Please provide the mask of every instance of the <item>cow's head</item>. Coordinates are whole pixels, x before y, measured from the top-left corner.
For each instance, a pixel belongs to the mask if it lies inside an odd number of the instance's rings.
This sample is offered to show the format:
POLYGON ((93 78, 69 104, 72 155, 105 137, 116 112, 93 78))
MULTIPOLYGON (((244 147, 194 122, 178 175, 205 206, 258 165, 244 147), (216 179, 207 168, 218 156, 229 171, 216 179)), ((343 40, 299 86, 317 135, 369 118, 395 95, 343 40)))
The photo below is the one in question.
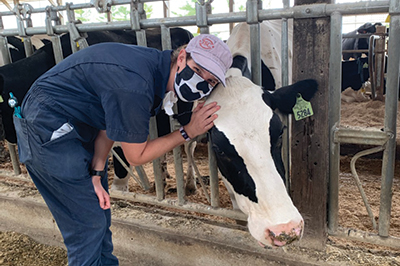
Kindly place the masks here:
POLYGON ((206 101, 217 101, 221 108, 217 113, 219 118, 215 120, 215 126, 210 131, 212 146, 216 154, 218 166, 225 179, 229 191, 233 191, 237 205, 248 217, 248 227, 252 236, 265 246, 283 246, 301 237, 304 225, 302 217, 288 195, 282 177, 284 171, 281 155, 281 135, 284 128, 279 118, 273 111, 276 107, 286 113, 290 112, 296 101, 296 97, 300 92, 305 100, 309 100, 317 89, 317 83, 313 80, 302 81, 293 85, 279 89, 273 93, 263 90, 243 76, 227 77, 227 87, 218 86, 206 101))

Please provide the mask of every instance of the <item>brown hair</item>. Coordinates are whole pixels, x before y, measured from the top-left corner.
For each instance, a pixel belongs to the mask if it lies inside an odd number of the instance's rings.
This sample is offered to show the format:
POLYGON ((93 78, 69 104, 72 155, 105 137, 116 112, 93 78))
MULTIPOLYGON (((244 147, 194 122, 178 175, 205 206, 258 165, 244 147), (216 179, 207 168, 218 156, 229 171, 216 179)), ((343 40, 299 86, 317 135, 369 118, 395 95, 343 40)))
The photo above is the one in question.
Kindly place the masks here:
MULTIPOLYGON (((174 50, 171 54, 171 63, 172 65, 176 64, 178 56, 181 50, 186 48, 187 46, 187 44, 183 45, 174 50)), ((190 53, 187 53, 186 59, 188 60, 191 59, 190 53)))

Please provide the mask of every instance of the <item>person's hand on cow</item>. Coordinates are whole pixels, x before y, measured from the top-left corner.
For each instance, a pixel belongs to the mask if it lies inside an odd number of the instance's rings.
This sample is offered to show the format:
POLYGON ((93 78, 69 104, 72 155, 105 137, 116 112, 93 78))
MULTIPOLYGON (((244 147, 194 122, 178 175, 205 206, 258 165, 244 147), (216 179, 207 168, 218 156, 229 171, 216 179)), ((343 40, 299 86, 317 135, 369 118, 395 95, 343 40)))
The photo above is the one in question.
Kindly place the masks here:
POLYGON ((217 102, 213 102, 206 105, 203 102, 198 104, 194 110, 193 110, 190 122, 184 128, 190 138, 193 138, 200 135, 205 133, 214 126, 214 121, 219 116, 215 114, 220 108, 217 102))
POLYGON ((95 192, 99 200, 100 207, 105 210, 110 208, 110 198, 109 194, 105 191, 101 183, 101 177, 99 176, 94 176, 92 177, 92 181, 94 188, 95 192))

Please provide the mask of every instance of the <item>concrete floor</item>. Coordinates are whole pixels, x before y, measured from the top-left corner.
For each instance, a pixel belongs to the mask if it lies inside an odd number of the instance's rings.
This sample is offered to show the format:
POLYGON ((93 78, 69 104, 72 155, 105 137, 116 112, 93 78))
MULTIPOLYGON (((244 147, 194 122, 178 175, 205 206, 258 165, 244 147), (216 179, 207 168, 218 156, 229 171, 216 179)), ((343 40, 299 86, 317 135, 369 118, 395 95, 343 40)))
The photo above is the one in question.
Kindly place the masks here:
MULTIPOLYGON (((243 265, 294 265, 298 266, 305 265, 322 265, 321 262, 314 262, 309 259, 298 255, 287 253, 282 249, 265 250, 257 244, 244 227, 224 226, 220 223, 208 223, 194 217, 185 217, 175 214, 166 215, 158 211, 149 211, 147 207, 139 207, 127 208, 114 203, 112 209, 113 220, 112 224, 113 240, 115 248, 114 253, 120 260, 120 266, 142 265, 147 266, 177 266, 216 265, 220 266, 243 265)), ((49 211, 38 193, 32 193, 22 198, 16 187, 3 188, 0 181, 0 231, 14 231, 25 234, 35 239, 36 241, 50 245, 63 247, 61 235, 49 211)))

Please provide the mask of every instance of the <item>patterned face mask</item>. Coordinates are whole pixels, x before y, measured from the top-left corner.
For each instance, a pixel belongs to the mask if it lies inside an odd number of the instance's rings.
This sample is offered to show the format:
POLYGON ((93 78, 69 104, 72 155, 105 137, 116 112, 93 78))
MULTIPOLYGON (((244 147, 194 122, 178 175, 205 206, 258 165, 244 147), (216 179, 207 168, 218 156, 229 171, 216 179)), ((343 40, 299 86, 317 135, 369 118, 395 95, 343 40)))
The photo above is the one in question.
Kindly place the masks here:
POLYGON ((175 90, 178 96, 182 101, 187 102, 192 102, 200 99, 210 94, 213 88, 209 83, 202 78, 196 73, 187 65, 181 72, 176 74, 174 85, 175 90))

